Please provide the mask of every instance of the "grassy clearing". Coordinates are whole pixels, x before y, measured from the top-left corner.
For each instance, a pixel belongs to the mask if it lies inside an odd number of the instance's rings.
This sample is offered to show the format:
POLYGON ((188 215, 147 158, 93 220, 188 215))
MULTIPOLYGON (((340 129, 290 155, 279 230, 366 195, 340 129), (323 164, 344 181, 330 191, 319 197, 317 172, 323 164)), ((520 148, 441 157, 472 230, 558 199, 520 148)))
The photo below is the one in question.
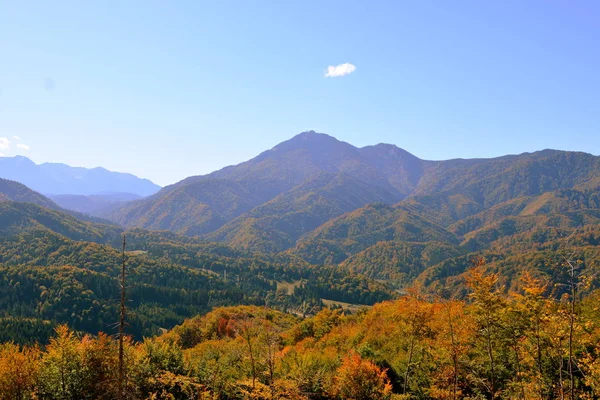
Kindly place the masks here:
POLYGON ((335 306, 340 307, 351 312, 355 312, 362 309, 366 308, 368 309, 372 308, 372 306, 348 303, 330 300, 325 299, 321 299, 326 306, 329 307, 335 306))
POLYGON ((276 281, 277 286, 277 290, 283 290, 288 294, 293 294, 295 288, 299 287, 302 284, 303 280, 297 280, 295 281, 290 282, 284 281, 276 281))
POLYGON ((126 255, 133 256, 138 256, 147 254, 147 251, 139 250, 136 250, 132 251, 125 251, 126 255))

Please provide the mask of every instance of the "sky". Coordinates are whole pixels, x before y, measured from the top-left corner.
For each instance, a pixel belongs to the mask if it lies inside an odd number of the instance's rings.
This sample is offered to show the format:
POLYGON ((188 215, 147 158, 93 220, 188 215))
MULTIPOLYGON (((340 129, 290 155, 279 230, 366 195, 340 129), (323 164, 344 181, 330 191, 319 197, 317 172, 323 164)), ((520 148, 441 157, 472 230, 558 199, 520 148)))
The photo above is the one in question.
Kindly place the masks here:
POLYGON ((55 162, 129 172, 164 185, 246 160, 305 130, 327 133, 357 146, 390 142, 424 159, 487 157, 551 148, 600 154, 600 1, 521 1, 403 0, 381 1, 228 1, 46 1, 36 2, 0 0, 0 155, 24 155, 37 162, 55 162))

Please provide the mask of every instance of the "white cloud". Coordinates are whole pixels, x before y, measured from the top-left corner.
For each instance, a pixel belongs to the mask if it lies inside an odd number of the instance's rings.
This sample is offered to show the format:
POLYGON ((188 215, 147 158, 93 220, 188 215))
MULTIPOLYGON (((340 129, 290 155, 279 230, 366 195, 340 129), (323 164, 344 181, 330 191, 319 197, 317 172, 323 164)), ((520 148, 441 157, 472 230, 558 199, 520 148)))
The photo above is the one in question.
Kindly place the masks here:
POLYGON ((24 144, 20 144, 22 143, 18 144, 17 143, 16 147, 27 151, 31 149, 30 148, 28 145, 24 144))
POLYGON ((338 77, 347 75, 355 71, 356 69, 355 65, 348 63, 343 63, 345 64, 340 64, 336 66, 328 66, 327 71, 326 69, 325 77, 338 77))
POLYGON ((13 139, 18 140, 22 139, 20 137, 15 135, 14 137, 13 135, 13 139))
POLYGON ((0 157, 6 157, 4 153, 0 153, 0 157))
POLYGON ((4 137, 0 137, 0 149, 9 149, 10 147, 10 141, 9 139, 4 137))

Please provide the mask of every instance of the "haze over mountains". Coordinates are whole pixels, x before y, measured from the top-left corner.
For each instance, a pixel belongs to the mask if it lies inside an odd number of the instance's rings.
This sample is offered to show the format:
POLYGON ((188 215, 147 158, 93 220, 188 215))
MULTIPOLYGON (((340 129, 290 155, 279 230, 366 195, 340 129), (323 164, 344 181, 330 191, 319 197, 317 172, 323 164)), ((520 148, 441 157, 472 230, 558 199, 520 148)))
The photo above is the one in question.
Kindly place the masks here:
POLYGON ((20 156, 13 157, 0 157, 0 178, 8 179, 19 182, 38 192, 48 195, 58 195, 62 194, 77 195, 104 195, 118 193, 130 193, 142 197, 156 193, 161 187, 146 179, 142 179, 130 174, 109 171, 100 167, 91 169, 79 167, 73 167, 58 163, 50 163, 36 164, 26 157, 20 156))
POLYGON ((10 201, 36 204, 42 206, 53 209, 57 208, 56 204, 46 197, 32 190, 21 183, 0 178, 0 201, 10 201))
POLYGON ((111 193, 91 195, 73 195, 69 194, 49 195, 48 197, 61 207, 70 210, 86 214, 94 215, 98 215, 106 213, 113 209, 118 207, 124 203, 143 198, 139 195, 130 193, 120 193, 111 193))

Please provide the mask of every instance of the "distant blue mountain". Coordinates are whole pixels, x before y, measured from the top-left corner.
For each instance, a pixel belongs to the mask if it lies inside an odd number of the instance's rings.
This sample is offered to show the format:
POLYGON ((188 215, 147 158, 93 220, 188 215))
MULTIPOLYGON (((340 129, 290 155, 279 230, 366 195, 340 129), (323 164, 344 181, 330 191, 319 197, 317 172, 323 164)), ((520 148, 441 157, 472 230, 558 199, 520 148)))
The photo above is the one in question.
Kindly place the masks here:
POLYGON ((90 169, 70 166, 58 163, 52 163, 36 164, 26 157, 20 156, 0 158, 0 178, 8 179, 19 182, 38 192, 49 195, 69 194, 74 195, 92 195, 110 193, 130 193, 144 197, 156 193, 161 187, 146 179, 142 179, 127 173, 112 172, 100 167, 90 169))
POLYGON ((73 195, 69 194, 51 195, 49 196, 51 200, 64 209, 70 210, 85 214, 94 215, 101 215, 102 213, 106 213, 128 202, 141 199, 142 197, 136 194, 126 193, 102 193, 104 194, 88 195, 73 195))

